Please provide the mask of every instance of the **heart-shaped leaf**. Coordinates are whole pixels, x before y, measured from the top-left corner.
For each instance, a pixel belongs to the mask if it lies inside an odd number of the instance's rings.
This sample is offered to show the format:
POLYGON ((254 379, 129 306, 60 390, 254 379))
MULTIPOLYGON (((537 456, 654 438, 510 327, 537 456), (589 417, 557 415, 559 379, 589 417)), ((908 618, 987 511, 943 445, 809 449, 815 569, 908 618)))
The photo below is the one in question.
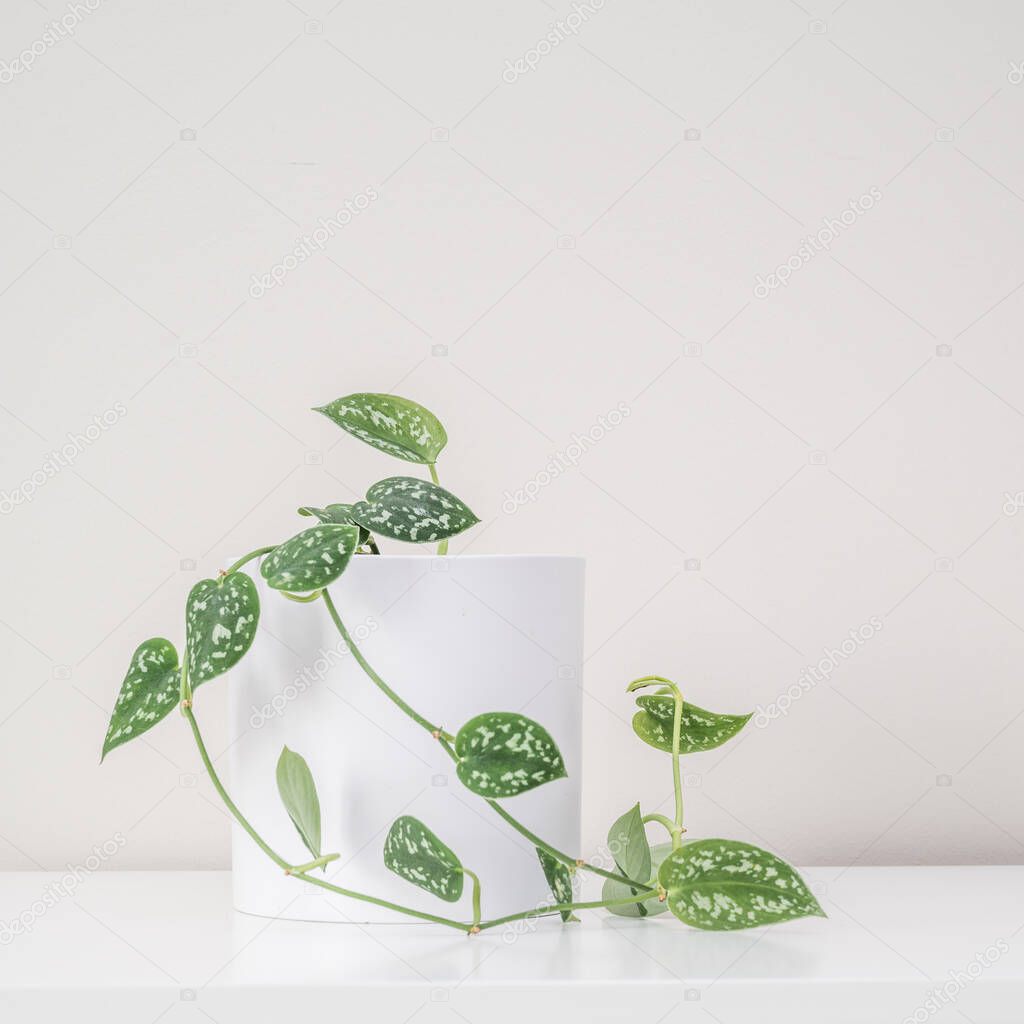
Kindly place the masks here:
MULTIPOLYGON (((680 753, 686 754, 709 750, 724 744, 741 730, 752 716, 723 714, 711 712, 685 701, 682 708, 680 739, 680 753)), ((665 695, 644 695, 637 698, 637 703, 641 709, 634 716, 632 723, 634 731, 646 744, 671 753, 674 709, 674 697, 665 695)))
POLYGON ((652 868, 651 852, 642 817, 639 802, 614 823, 608 834, 608 846, 621 873, 631 879, 645 883, 650 880, 652 868))
POLYGON ((429 410, 411 400, 388 394, 358 393, 343 397, 315 410, 326 416, 347 432, 381 451, 407 461, 424 464, 433 464, 447 442, 447 435, 442 424, 429 410))
POLYGON ((186 606, 186 628, 189 683, 193 689, 228 670, 242 658, 253 642, 257 629, 260 607, 256 586, 250 577, 242 572, 235 572, 225 577, 201 580, 190 591, 186 606))
MULTIPOLYGON (((352 505, 337 503, 322 507, 304 506, 297 510, 300 515, 316 517, 321 523, 332 523, 358 525, 353 523, 351 516, 352 505)), ((360 533, 357 546, 361 547, 369 541, 370 533, 365 528, 359 527, 360 533)))
POLYGON ((265 557, 261 565, 261 573, 271 587, 290 592, 306 592, 324 587, 340 576, 347 566, 358 542, 359 529, 352 525, 325 523, 306 529, 277 547, 265 557))
POLYGON ((153 638, 142 643, 133 653, 129 669, 117 697, 103 745, 101 760, 113 749, 143 734, 169 714, 179 700, 180 672, 177 653, 171 642, 161 638, 153 638))
POLYGON ((462 866, 457 856, 428 828, 414 817, 402 816, 393 823, 386 838, 384 848, 384 863, 387 868, 401 877, 447 902, 456 902, 462 894, 464 878, 462 866))
MULTIPOLYGON (((537 846, 536 851, 549 888, 556 904, 565 904, 574 902, 574 894, 571 875, 567 865, 553 857, 544 850, 537 846)), ((572 911, 559 911, 563 922, 579 920, 572 911)))
POLYGON ((474 513, 459 499, 443 488, 430 482, 411 477, 391 477, 374 484, 367 492, 365 501, 357 502, 352 508, 352 520, 374 533, 396 540, 417 543, 433 542, 454 536, 479 522, 474 513))
POLYGON ((474 793, 491 799, 511 797, 567 775, 562 757, 556 744, 546 730, 535 721, 515 713, 493 712, 478 715, 465 724, 456 735, 454 748, 458 758, 457 773, 463 784, 474 793))
MULTIPOLYGON (((666 903, 659 900, 657 891, 651 896, 641 902, 605 908, 614 915, 634 918, 660 915, 668 910, 666 903)), ((612 900, 639 894, 639 890, 609 879, 604 882, 601 900, 612 900)), ((657 871, 663 861, 673 851, 671 842, 654 845, 651 851, 652 872, 657 871)))
POLYGON ((314 780, 305 759, 285 746, 278 761, 276 772, 277 786, 283 803, 304 844, 315 859, 321 857, 321 814, 319 801, 314 780))
POLYGON ((666 890, 669 909, 678 919, 694 927, 710 930, 735 930, 776 923, 806 916, 827 916, 796 870, 773 854, 747 843, 718 839, 703 839, 687 843, 666 857, 658 872, 659 883, 666 890))

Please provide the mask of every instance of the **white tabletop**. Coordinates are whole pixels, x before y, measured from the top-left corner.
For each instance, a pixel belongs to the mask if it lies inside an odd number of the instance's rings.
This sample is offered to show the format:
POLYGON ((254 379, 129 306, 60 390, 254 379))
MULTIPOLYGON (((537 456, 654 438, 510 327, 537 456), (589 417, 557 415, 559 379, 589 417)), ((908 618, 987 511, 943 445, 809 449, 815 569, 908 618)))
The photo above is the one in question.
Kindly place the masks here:
POLYGON ((232 911, 227 873, 101 872, 85 877, 75 893, 61 898, 51 887, 61 876, 38 873, 0 873, 0 1020, 21 1024, 52 1021, 79 1024, 160 1024, 370 1020, 494 1024, 575 1020, 723 1024, 812 1021, 816 1024, 920 1021, 1016 1024, 1024 1020, 1024 867, 809 868, 805 873, 830 917, 746 932, 714 934, 690 930, 667 916, 639 922, 590 911, 580 924, 563 927, 547 918, 521 933, 499 929, 472 938, 424 925, 309 924, 247 917, 232 911), (22 915, 32 928, 12 937, 4 926, 22 915))

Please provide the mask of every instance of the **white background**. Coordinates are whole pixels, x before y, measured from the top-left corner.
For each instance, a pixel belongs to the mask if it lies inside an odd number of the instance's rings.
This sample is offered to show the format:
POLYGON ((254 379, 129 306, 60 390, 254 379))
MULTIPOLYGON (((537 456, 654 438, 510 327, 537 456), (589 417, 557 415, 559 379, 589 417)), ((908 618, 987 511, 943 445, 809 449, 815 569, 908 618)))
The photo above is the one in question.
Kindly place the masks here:
MULTIPOLYGON (((1024 842, 1021 782, 1024 524, 1005 497, 1024 489, 1021 317, 1024 303, 1023 11, 1013 2, 611 0, 518 79, 510 71, 571 9, 563 0, 388 2, 380 0, 107 0, 0 89, 0 443, 4 497, 17 493, 60 445, 105 413, 117 421, 25 502, 0 515, 4 576, 0 597, 0 868, 64 867, 121 832, 115 868, 226 866, 229 827, 177 717, 97 766, 102 735, 132 648, 151 634, 181 642, 184 595, 238 553, 294 533, 298 504, 353 500, 371 481, 400 470, 307 409, 353 390, 398 391, 435 409, 452 437, 440 471, 485 523, 453 543, 453 552, 564 552, 588 557, 584 853, 634 800, 664 811, 672 797, 664 758, 631 737, 626 682, 648 671, 674 677, 697 704, 728 712, 768 705, 873 615, 883 627, 774 722, 688 764, 690 830, 754 840, 800 863, 1021 862, 1024 842), (380 195, 317 253, 257 299, 250 288, 325 218, 370 188, 380 195), (813 234, 874 188, 882 197, 764 299, 753 290, 813 234), (509 498, 622 402, 629 416, 512 515, 509 498)), ((8 66, 67 10, 56 0, 6 0, 0 20, 0 58, 8 66)), ((225 746, 225 686, 209 686, 200 711, 218 756, 225 746)))

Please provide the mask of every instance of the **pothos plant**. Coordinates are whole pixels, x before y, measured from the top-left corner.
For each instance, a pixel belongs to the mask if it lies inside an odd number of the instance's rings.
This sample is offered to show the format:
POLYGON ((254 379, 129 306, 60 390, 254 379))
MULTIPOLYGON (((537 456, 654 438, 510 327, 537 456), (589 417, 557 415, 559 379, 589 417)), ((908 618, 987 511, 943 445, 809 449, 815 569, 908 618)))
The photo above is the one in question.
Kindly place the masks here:
POLYGON ((475 716, 452 734, 409 705, 368 663, 343 622, 328 587, 345 572, 352 558, 379 555, 379 540, 438 544, 438 554, 446 554, 448 540, 479 522, 466 504, 439 484, 436 463, 448 440, 443 424, 423 406, 393 395, 363 393, 346 396, 316 409, 352 436, 398 459, 427 467, 430 480, 407 476, 389 477, 370 486, 363 501, 297 510, 318 522, 279 544, 256 548, 214 578, 197 582, 186 599, 184 654, 163 637, 146 640, 136 649, 115 704, 101 756, 148 732, 177 706, 187 722, 210 780, 232 816, 263 852, 283 873, 331 892, 473 934, 509 922, 555 913, 570 922, 576 910, 601 908, 622 916, 651 917, 668 910, 683 923, 702 929, 731 931, 824 913, 798 872, 772 853, 743 842, 718 838, 689 839, 684 826, 681 756, 722 746, 745 726, 751 715, 718 714, 689 703, 675 683, 659 676, 644 676, 628 684, 627 692, 649 691, 638 696, 632 728, 641 741, 667 754, 674 786, 674 814, 644 813, 637 803, 612 825, 608 838, 609 859, 602 864, 556 848, 519 821, 503 802, 567 775, 557 743, 541 724, 515 712, 495 711, 475 716), (448 903, 458 902, 470 881, 472 915, 469 921, 423 912, 372 894, 348 890, 322 876, 339 855, 322 849, 321 812, 314 779, 302 754, 283 748, 275 777, 282 802, 308 857, 285 856, 269 846, 231 799, 210 758, 195 716, 195 692, 236 665, 254 642, 261 610, 257 589, 246 567, 255 564, 268 585, 289 600, 323 606, 363 672, 404 714, 433 737, 454 763, 458 780, 535 847, 552 897, 551 904, 492 919, 482 917, 480 879, 425 823, 405 815, 394 822, 384 842, 383 861, 390 871, 448 903), (581 870, 604 878, 601 900, 576 901, 572 876, 581 870), (666 842, 651 847, 645 831, 650 822, 667 832, 666 842))

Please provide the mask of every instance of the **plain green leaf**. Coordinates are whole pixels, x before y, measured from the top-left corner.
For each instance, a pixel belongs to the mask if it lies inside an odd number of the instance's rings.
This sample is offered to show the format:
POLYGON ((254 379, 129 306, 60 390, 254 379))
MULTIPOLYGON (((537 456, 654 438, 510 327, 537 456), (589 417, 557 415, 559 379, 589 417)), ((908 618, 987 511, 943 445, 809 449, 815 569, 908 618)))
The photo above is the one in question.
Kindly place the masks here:
POLYGON ((190 591, 186 606, 186 628, 189 683, 193 689, 228 670, 240 660, 251 646, 257 631, 260 607, 256 586, 248 575, 242 572, 236 572, 224 577, 201 580, 190 591))
POLYGON ((327 523, 306 529, 277 547, 265 557, 261 565, 261 573, 272 588, 291 592, 307 592, 327 586, 344 572, 358 543, 359 530, 356 526, 327 523))
POLYGON ((474 513, 459 499, 443 488, 431 482, 411 477, 391 477, 374 484, 367 492, 365 501, 357 502, 352 508, 352 520, 371 532, 391 539, 416 543, 434 542, 454 536, 479 522, 474 513))
POLYGON ((642 817, 639 802, 614 823, 608 834, 608 846, 621 873, 627 877, 645 883, 650 879, 652 869, 651 852, 642 817))
MULTIPOLYGON (((556 905, 574 902, 574 894, 571 875, 567 865, 553 857, 541 848, 535 847, 536 851, 549 888, 556 905)), ((563 922, 575 921, 579 920, 572 911, 559 911, 563 922)))
POLYGON ((179 701, 180 671, 177 652, 171 642, 161 638, 154 638, 141 643, 132 656, 130 666, 117 697, 103 745, 101 760, 113 749, 145 733, 165 717, 179 701))
POLYGON ((825 916, 818 902, 796 870, 776 856, 753 845, 732 840, 702 839, 685 844, 666 858, 659 869, 658 881, 668 894, 667 903, 673 914, 687 925, 707 930, 734 930, 781 922, 807 916, 825 916))
MULTIPOLYGON (((659 900, 657 892, 641 902, 605 908, 611 913, 617 916, 631 917, 635 918, 640 917, 658 916, 668 910, 666 903, 659 900)), ((636 888, 609 879, 604 882, 601 899, 608 900, 623 898, 640 893, 636 888)), ((652 872, 656 872, 664 860, 673 851, 671 842, 654 845, 651 849, 652 872)))
POLYGON ((456 902, 462 894, 464 881, 462 865, 457 856, 428 828, 414 817, 402 816, 394 822, 385 840, 384 851, 384 865, 394 873, 445 901, 456 902))
MULTIPOLYGON (((724 744, 741 730, 752 716, 713 713, 685 701, 682 710, 680 740, 680 753, 687 754, 709 750, 724 744)), ((643 741, 658 749, 671 752, 674 706, 674 697, 661 695, 644 695, 637 698, 637 703, 641 709, 634 716, 632 723, 634 731, 643 741)))
MULTIPOLYGON (((355 525, 350 517, 353 506, 349 504, 335 503, 324 507, 304 506, 297 510, 300 515, 314 517, 323 523, 349 524, 355 525)), ((357 546, 361 547, 369 541, 370 533, 365 528, 359 527, 360 533, 357 546)))
POLYGON ((319 801, 314 780, 305 759, 285 746, 282 750, 276 769, 277 786, 283 803, 304 844, 315 860, 321 856, 321 815, 319 801))
POLYGON ((505 798, 514 796, 567 775, 562 757, 555 742, 544 728, 535 721, 515 713, 491 712, 477 716, 464 725, 455 736, 455 751, 458 758, 457 773, 464 785, 474 793, 489 798, 505 798))
POLYGON ((443 426, 433 413, 411 400, 388 394, 358 393, 343 397, 315 410, 326 416, 347 432, 381 451, 407 461, 423 464, 433 464, 447 442, 447 435, 443 426))

